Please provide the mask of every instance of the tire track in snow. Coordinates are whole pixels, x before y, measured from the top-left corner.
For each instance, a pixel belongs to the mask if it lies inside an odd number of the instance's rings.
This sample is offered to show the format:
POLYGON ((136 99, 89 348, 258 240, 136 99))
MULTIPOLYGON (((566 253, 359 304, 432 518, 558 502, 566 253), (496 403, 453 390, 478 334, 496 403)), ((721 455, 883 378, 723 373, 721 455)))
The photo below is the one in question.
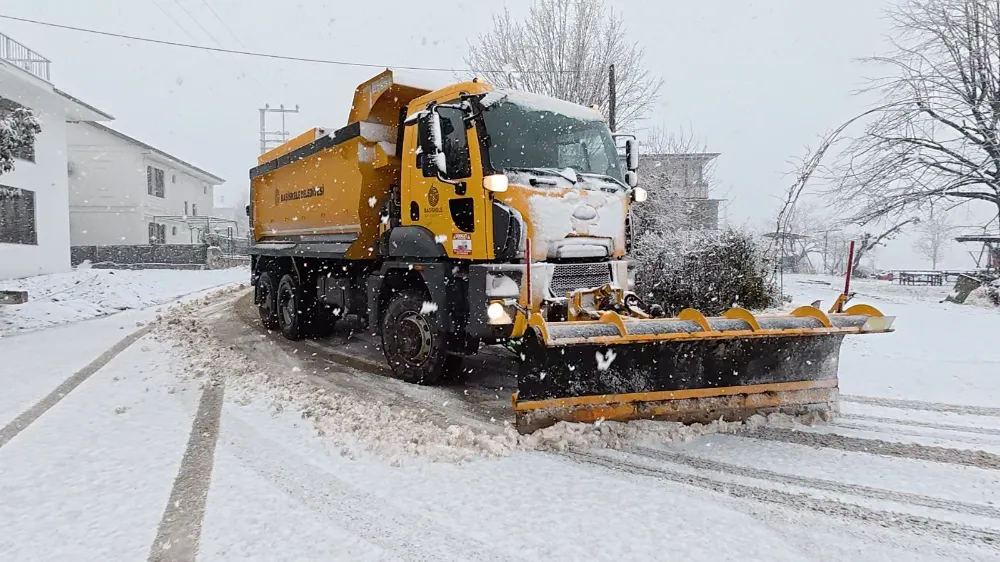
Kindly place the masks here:
POLYGON ((956 432, 973 433, 987 435, 1000 436, 1000 429, 937 423, 917 420, 910 420, 867 415, 868 414, 839 414, 838 419, 865 421, 887 424, 918 427, 925 428, 956 432))
POLYGON ((915 533, 933 533, 951 540, 970 542, 979 546, 1000 547, 1000 532, 909 514, 877 510, 833 500, 816 498, 803 494, 780 491, 737 483, 725 482, 702 476, 675 471, 665 467, 649 467, 622 460, 575 452, 559 453, 580 463, 599 466, 612 470, 688 485, 742 499, 747 499, 779 505, 793 509, 813 511, 825 516, 834 516, 915 533))
POLYGON ((823 447, 847 451, 907 458, 918 460, 961 465, 991 470, 1000 470, 1000 455, 977 450, 967 450, 907 443, 892 442, 876 439, 866 439, 827 433, 820 433, 766 427, 737 433, 741 437, 763 440, 777 441, 819 448, 823 447))
POLYGON ((259 474, 276 488, 329 521, 405 560, 509 560, 507 556, 493 550, 491 546, 464 534, 458 529, 439 524, 419 513, 392 504, 383 498, 356 488, 315 464, 315 459, 307 459, 257 431, 247 423, 233 415, 226 415, 223 451, 236 457, 243 465, 259 474))
POLYGON ((148 562, 184 561, 195 562, 198 553, 206 503, 209 490, 219 429, 224 392, 224 381, 207 380, 205 384, 194 419, 185 452, 167 504, 161 519, 156 536, 148 556, 148 562))
POLYGON ((681 453, 643 447, 633 447, 625 451, 641 456, 683 465, 702 470, 708 470, 785 484, 888 501, 985 517, 1000 519, 1000 509, 988 506, 897 491, 857 484, 853 484, 783 473, 742 465, 732 464, 681 453))
POLYGON ((890 408, 954 413, 985 416, 1000 417, 1000 408, 939 403, 913 400, 908 400, 841 394, 840 398, 842 401, 890 408))
POLYGON ((152 330, 154 326, 151 322, 125 337, 64 381, 51 392, 10 422, 0 430, 0 448, 5 445, 50 409, 57 404, 71 392, 114 358, 152 330))
POLYGON ((996 447, 1000 446, 1000 436, 994 436, 972 432, 966 432, 961 429, 927 428, 923 426, 905 424, 895 425, 890 422, 878 422, 863 420, 855 422, 847 420, 839 419, 829 427, 857 431, 902 438, 934 439, 942 442, 942 446, 950 446, 967 449, 971 446, 979 446, 996 447))

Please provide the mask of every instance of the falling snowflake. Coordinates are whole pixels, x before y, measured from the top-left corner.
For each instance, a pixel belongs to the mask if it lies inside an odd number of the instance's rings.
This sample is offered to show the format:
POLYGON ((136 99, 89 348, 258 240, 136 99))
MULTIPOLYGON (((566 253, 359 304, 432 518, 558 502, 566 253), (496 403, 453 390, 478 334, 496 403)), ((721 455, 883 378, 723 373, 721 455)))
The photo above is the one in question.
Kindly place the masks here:
POLYGON ((422 314, 430 314, 435 312, 438 310, 438 306, 435 302, 425 301, 422 305, 420 312, 422 314))
POLYGON ((368 199, 368 201, 369 207, 372 208, 376 205, 377 201, 377 197, 373 196, 368 199))
POLYGON ((435 236, 435 242, 441 244, 445 243, 448 239, 447 235, 442 234, 440 235, 435 236))
POLYGON ((605 355, 598 351, 595 354, 597 362, 597 369, 600 371, 604 371, 608 369, 613 361, 615 360, 616 356, 615 352, 610 348, 605 355))

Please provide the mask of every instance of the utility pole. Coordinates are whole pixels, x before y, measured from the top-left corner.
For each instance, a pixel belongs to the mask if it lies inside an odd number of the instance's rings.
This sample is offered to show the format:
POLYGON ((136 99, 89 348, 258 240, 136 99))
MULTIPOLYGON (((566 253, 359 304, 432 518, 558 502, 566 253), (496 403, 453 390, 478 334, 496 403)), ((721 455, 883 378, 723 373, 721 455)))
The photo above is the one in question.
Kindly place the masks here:
POLYGON ((288 140, 289 133, 286 129, 286 113, 299 113, 299 106, 297 103, 294 109, 288 109, 282 104, 277 108, 271 108, 269 104, 265 104, 265 108, 259 108, 260 117, 260 150, 262 154, 268 150, 268 144, 272 142, 282 143, 288 140), (278 131, 266 131, 266 117, 267 113, 279 113, 281 116, 281 129, 278 131))
POLYGON ((615 65, 612 63, 609 67, 609 126, 612 133, 616 132, 616 94, 615 71, 615 65))

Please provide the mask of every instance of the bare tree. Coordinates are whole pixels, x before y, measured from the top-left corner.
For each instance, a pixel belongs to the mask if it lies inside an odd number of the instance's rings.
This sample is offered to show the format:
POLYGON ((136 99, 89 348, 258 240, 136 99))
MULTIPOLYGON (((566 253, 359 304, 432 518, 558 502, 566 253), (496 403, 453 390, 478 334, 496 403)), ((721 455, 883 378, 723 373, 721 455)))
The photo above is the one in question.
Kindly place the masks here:
POLYGON ((931 261, 932 269, 936 270, 943 252, 951 241, 951 235, 956 227, 951 223, 947 214, 941 211, 935 211, 932 207, 925 218, 921 219, 916 227, 918 235, 913 247, 918 253, 931 261))
POLYGON ((5 111, 0 107, 0 175, 14 170, 14 159, 17 154, 29 147, 33 147, 35 137, 41 130, 40 124, 29 109, 18 107, 10 111, 5 111))
POLYGON ((875 251, 878 247, 883 246, 897 236, 909 225, 920 222, 918 217, 910 217, 903 219, 895 220, 889 223, 885 228, 880 231, 863 231, 857 238, 852 268, 855 272, 859 272, 859 266, 864 258, 875 251))
POLYGON ((840 165, 836 195, 839 202, 856 204, 852 218, 863 224, 886 216, 901 219, 929 203, 943 199, 966 202, 980 200, 1000 207, 1000 15, 1000 4, 994 0, 903 0, 888 12, 896 28, 893 53, 870 60, 893 69, 888 75, 874 81, 868 91, 883 98, 865 132, 852 143, 840 165))
POLYGON ((507 9, 493 17, 494 28, 471 45, 466 61, 470 68, 495 86, 547 95, 587 106, 597 105, 607 117, 609 104, 608 69, 614 63, 616 74, 616 122, 623 130, 647 115, 658 99, 662 81, 651 74, 644 65, 644 50, 635 42, 629 41, 623 18, 607 6, 604 0, 536 0, 525 20, 515 20, 507 9))

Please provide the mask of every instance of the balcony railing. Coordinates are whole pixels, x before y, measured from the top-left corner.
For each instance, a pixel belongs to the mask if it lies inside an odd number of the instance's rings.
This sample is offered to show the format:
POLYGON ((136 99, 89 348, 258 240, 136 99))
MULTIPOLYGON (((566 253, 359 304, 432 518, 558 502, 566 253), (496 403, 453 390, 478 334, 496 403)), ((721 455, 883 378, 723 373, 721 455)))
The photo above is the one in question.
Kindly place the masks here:
POLYGON ((50 61, 25 46, 0 32, 0 58, 17 66, 39 78, 48 81, 50 80, 50 61))

